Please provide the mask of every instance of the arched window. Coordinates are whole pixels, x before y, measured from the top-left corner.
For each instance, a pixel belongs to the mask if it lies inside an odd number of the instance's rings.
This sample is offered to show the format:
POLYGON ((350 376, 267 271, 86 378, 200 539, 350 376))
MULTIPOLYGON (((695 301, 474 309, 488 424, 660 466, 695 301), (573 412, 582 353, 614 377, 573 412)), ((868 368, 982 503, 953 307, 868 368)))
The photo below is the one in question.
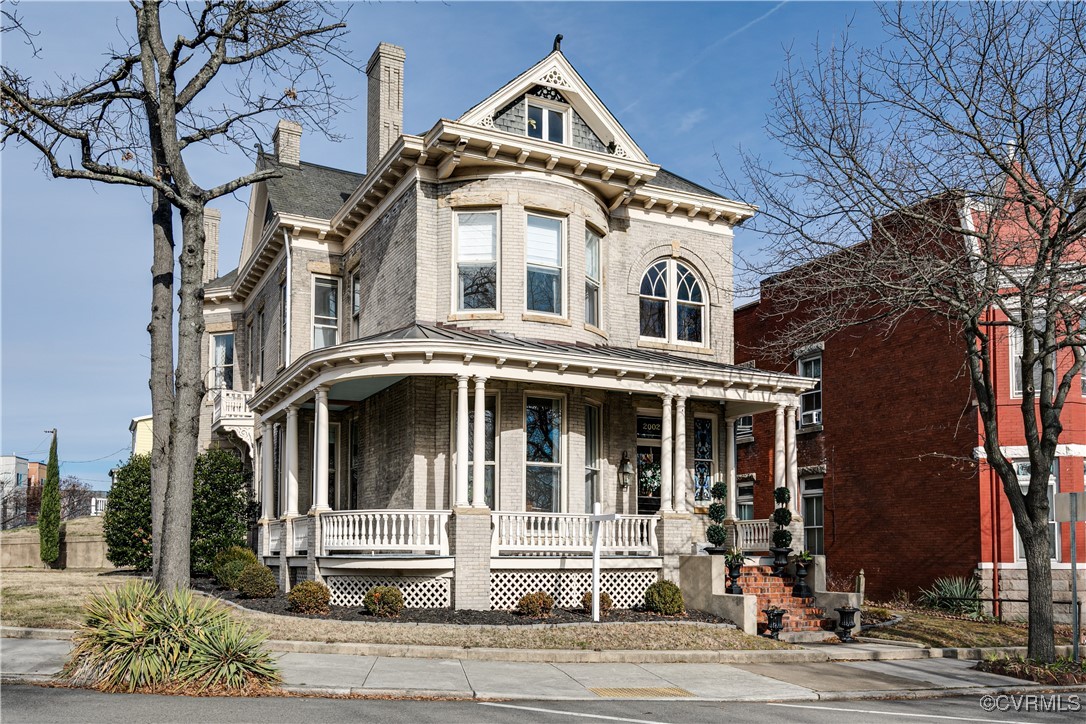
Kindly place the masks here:
POLYGON ((700 281, 691 269, 681 262, 669 259, 656 262, 647 269, 642 278, 640 288, 640 337, 675 343, 705 345, 705 298, 700 281))

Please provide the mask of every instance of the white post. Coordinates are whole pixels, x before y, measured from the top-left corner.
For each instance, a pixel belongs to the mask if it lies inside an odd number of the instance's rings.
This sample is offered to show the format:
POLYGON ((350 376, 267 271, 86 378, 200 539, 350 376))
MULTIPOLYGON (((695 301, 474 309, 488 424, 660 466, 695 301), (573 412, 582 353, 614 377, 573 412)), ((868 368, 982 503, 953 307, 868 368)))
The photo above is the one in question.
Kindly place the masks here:
MULTIPOLYGON (((472 478, 473 482, 472 497, 472 507, 481 508, 486 508, 485 486, 485 377, 475 376, 475 383, 472 478)), ((468 453, 465 447, 465 458, 468 453)))
POLYGON ((469 377, 465 375, 457 375, 458 386, 457 393, 457 454, 455 488, 455 507, 467 507, 469 503, 467 493, 468 461, 468 419, 469 415, 468 400, 468 383, 469 377))
POLYGON ((676 401, 674 437, 675 441, 673 482, 674 488, 673 503, 676 513, 686 513, 687 478, 686 461, 686 398, 682 396, 677 396, 676 401))
POLYGON ((673 449, 672 422, 672 402, 673 396, 669 393, 661 396, 663 401, 662 414, 661 449, 661 486, 660 491, 661 495, 660 512, 673 512, 674 508, 672 498, 672 453, 673 449))
POLYGON ((788 509, 795 514, 798 509, 799 492, 796 441, 796 419, 797 409, 794 405, 787 407, 786 426, 786 484, 791 494, 788 509))
POLYGON ((786 453, 784 405, 778 405, 775 412, 774 457, 773 484, 774 490, 786 484, 786 453))
POLYGON ((316 482, 312 510, 329 510, 328 502, 328 441, 329 431, 327 387, 319 386, 316 390, 316 417, 315 424, 316 470, 316 482))
POLYGON ((298 443, 298 408, 295 404, 287 407, 287 418, 285 435, 286 439, 286 486, 285 505, 280 507, 285 507, 283 515, 287 517, 298 517, 298 492, 299 466, 298 443))
POLYGON ((725 418, 725 479, 727 487, 727 497, 726 501, 727 519, 738 519, 737 506, 736 456, 735 433, 735 418, 725 418))
POLYGON ((593 543, 592 566, 592 620, 598 623, 600 619, 600 536, 601 522, 599 517, 601 513, 600 503, 596 502, 593 505, 593 543))
POLYGON ((263 520, 271 520, 275 515, 273 508, 274 495, 273 454, 273 426, 270 420, 265 420, 262 424, 261 451, 262 515, 263 520))

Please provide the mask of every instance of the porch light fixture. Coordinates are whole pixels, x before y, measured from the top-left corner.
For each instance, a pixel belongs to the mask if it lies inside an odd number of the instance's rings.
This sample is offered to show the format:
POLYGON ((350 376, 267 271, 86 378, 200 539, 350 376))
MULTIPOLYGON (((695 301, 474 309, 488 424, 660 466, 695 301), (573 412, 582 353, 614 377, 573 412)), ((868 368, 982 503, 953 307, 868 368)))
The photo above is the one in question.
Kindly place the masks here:
POLYGON ((620 485, 623 490, 627 490, 630 485, 633 473, 633 466, 628 454, 624 449, 618 470, 618 476, 620 485))

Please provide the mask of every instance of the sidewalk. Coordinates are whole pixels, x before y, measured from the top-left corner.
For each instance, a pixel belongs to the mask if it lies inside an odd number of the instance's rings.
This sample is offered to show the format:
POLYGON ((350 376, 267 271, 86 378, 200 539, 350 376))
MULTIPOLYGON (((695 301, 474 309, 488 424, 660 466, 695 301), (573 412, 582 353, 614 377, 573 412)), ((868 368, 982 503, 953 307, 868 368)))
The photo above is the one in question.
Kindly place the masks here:
MULTIPOLYGON (((537 700, 662 699, 697 699, 713 701, 797 701, 961 695, 1026 689, 1035 685, 1030 682, 974 671, 972 661, 950 658, 913 658, 901 660, 763 662, 759 663, 532 663, 450 658, 418 658, 327 653, 282 652, 278 654, 286 689, 318 695, 346 694, 537 700)), ((71 645, 68 641, 1 638, 0 643, 0 672, 4 683, 46 681, 61 668, 71 645)))

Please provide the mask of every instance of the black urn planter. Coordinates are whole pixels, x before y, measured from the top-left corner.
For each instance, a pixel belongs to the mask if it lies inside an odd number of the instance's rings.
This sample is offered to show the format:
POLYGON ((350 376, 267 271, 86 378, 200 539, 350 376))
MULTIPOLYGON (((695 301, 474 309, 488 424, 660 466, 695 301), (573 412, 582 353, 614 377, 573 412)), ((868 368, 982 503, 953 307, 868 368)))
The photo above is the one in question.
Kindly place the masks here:
POLYGON ((839 615, 839 629, 835 632, 842 643, 857 643, 856 639, 852 637, 851 632, 856 625, 855 616, 859 613, 860 609, 849 606, 834 609, 839 615))
POLYGON ((801 598, 809 598, 813 597, 813 592, 806 580, 809 574, 808 570, 809 562, 795 561, 795 573, 796 581, 792 590, 792 595, 801 598))
POLYGON ((789 547, 783 548, 771 547, 770 551, 774 556, 772 563, 773 570, 772 575, 777 576, 781 576, 788 563, 789 554, 794 550, 789 547))
POLYGON ((783 620, 786 610, 772 607, 762 611, 767 616, 767 632, 763 635, 774 640, 779 640, 779 635, 783 627, 783 620))
POLYGON ((743 595, 743 590, 738 582, 742 574, 742 563, 736 564, 727 564, 729 583, 725 591, 728 594, 743 595))

